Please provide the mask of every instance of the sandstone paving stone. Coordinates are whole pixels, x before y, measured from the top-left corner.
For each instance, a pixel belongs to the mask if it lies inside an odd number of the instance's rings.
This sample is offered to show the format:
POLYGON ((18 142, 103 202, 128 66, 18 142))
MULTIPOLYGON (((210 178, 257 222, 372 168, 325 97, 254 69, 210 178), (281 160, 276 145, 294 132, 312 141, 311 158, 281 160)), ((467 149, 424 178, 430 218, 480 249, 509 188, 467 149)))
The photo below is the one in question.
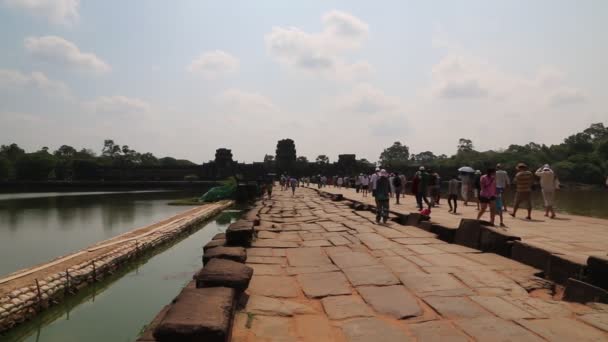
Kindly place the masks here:
POLYGON ((376 318, 359 318, 357 319, 350 320, 342 324, 342 329, 348 342, 367 342, 380 340, 382 342, 406 342, 412 339, 398 326, 376 318))
MULTIPOLYGON (((456 254, 427 254, 425 255, 420 255, 419 257, 430 262, 436 266, 456 266, 460 267, 467 266, 484 266, 480 264, 469 259, 463 257, 456 254)), ((411 246, 407 248, 411 248, 411 246)))
POLYGON ((278 257, 285 257, 286 255, 286 250, 288 249, 274 248, 273 250, 272 248, 273 256, 278 257))
POLYGON ((608 340, 608 335, 600 330, 573 319, 562 317, 555 317, 557 318, 525 320, 518 320, 516 322, 550 341, 604 341, 608 340))
POLYGON ((393 272, 397 274, 404 273, 412 273, 427 274, 414 263, 400 256, 387 256, 380 258, 381 262, 389 268, 393 272))
POLYGON ((279 233, 267 231, 260 231, 257 235, 258 239, 273 239, 278 238, 279 234, 279 233))
POLYGON ((407 273, 399 273, 399 278, 405 286, 416 293, 433 292, 437 291, 454 290, 465 289, 465 286, 463 285, 455 278, 450 274, 430 274, 426 275, 407 273))
POLYGON ((394 247, 397 244, 376 233, 362 233, 355 236, 364 244, 370 249, 374 250, 377 249, 386 249, 394 247))
POLYGON ((302 240, 306 241, 311 240, 321 240, 323 239, 323 235, 319 233, 306 233, 300 232, 300 237, 301 235, 302 240))
POLYGON ((419 342, 442 342, 446 341, 455 342, 467 342, 468 340, 467 336, 453 326, 453 325, 446 321, 431 321, 415 324, 411 324, 408 326, 411 331, 419 342))
POLYGON ((439 244, 430 246, 444 251, 448 253, 481 253, 481 251, 475 249, 460 245, 456 244, 439 244))
POLYGON ((323 239, 324 240, 306 240, 301 243, 302 247, 320 247, 333 246, 333 244, 327 240, 323 239))
POLYGON ((221 247, 216 247, 208 250, 204 252, 203 258, 203 264, 205 264, 210 260, 214 258, 229 259, 238 262, 244 263, 247 259, 247 254, 245 248, 241 247, 223 247, 219 246, 221 247))
POLYGON ((356 317, 373 317, 375 314, 361 299, 355 296, 329 296, 331 297, 326 297, 321 300, 324 310, 331 319, 337 320, 356 317))
MULTIPOLYGON (((405 253, 400 253, 396 250, 397 253, 421 267, 427 267, 434 266, 433 264, 428 261, 423 259, 416 255, 409 255, 405 253)), ((407 250, 411 253, 414 253, 410 250, 407 250)))
POLYGON ((431 297, 425 297, 423 300, 444 317, 449 319, 481 317, 491 315, 486 311, 479 306, 466 297, 445 297, 433 296, 431 297))
MULTIPOLYGON (((437 239, 427 238, 423 238, 407 237, 405 238, 397 238, 391 239, 394 241, 403 245, 424 245, 435 244, 437 243, 437 239)), ((431 246, 434 247, 436 246, 431 246)))
POLYGON ((329 255, 330 254, 334 254, 347 252, 351 252, 353 250, 347 246, 328 246, 330 247, 325 247, 323 248, 325 252, 329 255))
POLYGON ((298 242, 288 241, 283 241, 276 239, 258 239, 252 243, 252 247, 256 247, 279 248, 295 248, 299 247, 299 243, 298 242))
POLYGON ((362 266, 366 266, 375 265, 379 264, 378 260, 369 254, 365 252, 354 252, 350 252, 332 253, 330 251, 329 255, 334 264, 336 264, 340 269, 362 266))
POLYGON ((324 273, 328 272, 339 271, 339 268, 332 264, 329 265, 311 266, 287 267, 286 270, 287 274, 292 275, 302 274, 315 273, 324 273))
POLYGON ((581 315, 577 317, 579 320, 583 321, 588 324, 602 330, 606 332, 608 332, 608 313, 604 312, 600 312, 598 313, 593 313, 589 314, 581 315))
POLYGON ((444 254, 445 252, 439 249, 431 247, 428 245, 408 245, 406 248, 412 251, 416 254, 420 255, 433 254, 444 254))
POLYGON ((406 238, 410 237, 410 236, 399 231, 391 228, 385 227, 380 227, 380 226, 375 228, 375 231, 382 236, 389 239, 406 238))
POLYGON ((471 296, 470 298, 475 302, 483 307, 487 310, 504 319, 511 320, 529 318, 534 318, 535 316, 528 312, 513 304, 508 301, 508 296, 505 300, 505 298, 490 296, 471 296))
POLYGON ((320 247, 313 247, 311 248, 298 248, 290 249, 286 251, 286 255, 288 262, 289 266, 315 266, 328 265, 332 264, 327 256, 320 247))
POLYGON ((510 321, 491 316, 487 316, 485 317, 481 317, 469 319, 462 319, 454 321, 454 323, 475 339, 479 341, 496 341, 539 342, 544 340, 522 327, 510 321))
POLYGON ((246 290, 253 275, 254 270, 244 264, 230 260, 224 259, 214 258, 207 263, 204 268, 203 268, 193 276, 196 282, 196 288, 217 287, 225 287, 234 288, 239 294, 246 290))
POLYGON ((156 327, 153 334, 156 340, 163 342, 167 341, 192 341, 196 340, 217 341, 226 341, 230 333, 234 303, 234 289, 222 287, 200 289, 188 288, 182 290, 171 307, 167 310, 166 314, 156 327))
POLYGON ((266 316, 257 316, 256 314, 251 323, 251 333, 255 336, 255 340, 266 341, 293 342, 297 342, 298 340, 294 333, 295 331, 294 321, 286 317, 266 316))
POLYGON ((286 273, 285 268, 280 265, 272 264, 246 264, 254 270, 254 274, 259 276, 260 275, 285 275, 286 273))
POLYGON ((428 232, 422 229, 416 227, 406 226, 397 225, 393 228, 412 237, 427 238, 437 238, 436 234, 428 232))
POLYGON ((317 298, 333 295, 342 295, 351 294, 351 290, 345 277, 341 272, 328 272, 326 273, 310 273, 297 275, 297 279, 305 293, 308 297, 317 298))
POLYGON ((294 301, 263 296, 251 295, 248 301, 245 310, 250 313, 262 315, 281 316, 291 316, 305 314, 313 314, 317 313, 315 309, 307 305, 300 303, 294 301))
POLYGON ((329 232, 345 232, 349 230, 349 228, 345 227, 346 226, 340 224, 339 226, 331 227, 325 227, 325 229, 329 232))
POLYGON ((299 242, 302 241, 302 240, 298 232, 281 232, 278 236, 278 240, 285 241, 299 242))
POLYGON ((329 320, 325 316, 319 315, 297 315, 295 319, 296 330, 299 341, 306 342, 333 341, 332 330, 329 320))
POLYGON ((248 257, 253 256, 273 256, 273 249, 271 248, 251 248, 247 249, 247 255, 248 257))
POLYGON ((528 269, 535 269, 519 262, 509 259, 500 255, 492 253, 467 253, 461 255, 478 263, 491 266, 494 270, 505 270, 528 269))
POLYGON ((354 286, 371 285, 376 285, 380 286, 400 284, 399 280, 388 268, 383 265, 374 265, 370 266, 366 266, 347 268, 342 269, 342 270, 349 280, 354 286))
POLYGON ((293 277, 287 276, 254 276, 251 281, 248 290, 249 293, 257 295, 286 298, 297 297, 300 293, 299 286, 293 277))
POLYGON ((414 317, 422 315, 423 312, 416 298, 411 294, 401 285, 396 285, 392 286, 385 286, 381 287, 375 286, 365 286, 357 287, 357 291, 361 294, 362 298, 379 313, 386 314, 399 319, 414 317))
POLYGON ((270 264, 285 265, 286 263, 286 258, 282 257, 266 256, 250 256, 247 261, 248 264, 270 264))
POLYGON ((333 245, 338 246, 346 245, 351 244, 351 241, 341 236, 336 236, 334 237, 330 237, 329 240, 333 245))

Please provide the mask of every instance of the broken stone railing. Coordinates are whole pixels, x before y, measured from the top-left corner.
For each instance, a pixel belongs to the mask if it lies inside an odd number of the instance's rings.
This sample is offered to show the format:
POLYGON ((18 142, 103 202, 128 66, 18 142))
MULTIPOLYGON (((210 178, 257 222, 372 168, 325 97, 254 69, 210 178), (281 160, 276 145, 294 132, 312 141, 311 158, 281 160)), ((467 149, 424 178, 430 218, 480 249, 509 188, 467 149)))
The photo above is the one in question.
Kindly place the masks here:
POLYGON ((225 233, 218 234, 208 243, 203 247, 204 253, 202 259, 204 266, 194 275, 192 280, 171 303, 162 309, 137 341, 142 342, 168 342, 195 341, 224 342, 230 340, 232 327, 236 308, 244 306, 247 298, 245 292, 253 275, 253 269, 245 265, 247 257, 246 248, 250 246, 254 235, 254 227, 260 223, 258 214, 262 206, 259 204, 241 219, 229 226, 225 233))
POLYGON ((175 223, 176 221, 135 237, 97 246, 59 259, 48 264, 10 276, 0 281, 0 284, 42 270, 78 255, 115 245, 116 247, 93 259, 71 266, 64 271, 58 272, 40 279, 36 279, 31 285, 16 289, 0 299, 0 332, 7 330, 33 317, 50 306, 58 303, 65 297, 94 282, 101 280, 107 275, 118 269, 121 265, 152 249, 177 238, 199 223, 213 216, 232 205, 233 201, 225 201, 221 203, 210 205, 209 210, 204 209, 198 214, 175 223))
MULTIPOLYGON (((584 302, 594 301, 608 303, 608 256, 590 256, 585 264, 561 254, 556 254, 523 241, 517 236, 490 226, 490 223, 482 220, 462 219, 458 227, 448 227, 423 219, 419 213, 411 213, 407 214, 391 211, 396 222, 405 225, 415 226, 433 233, 440 239, 447 242, 462 245, 479 250, 483 252, 494 253, 510 258, 540 270, 546 278, 565 286, 564 299, 569 301, 584 302)), ((347 200, 353 210, 375 211, 375 206, 350 199, 345 199, 343 195, 326 192, 317 189, 313 189, 323 197, 336 201, 347 200)))

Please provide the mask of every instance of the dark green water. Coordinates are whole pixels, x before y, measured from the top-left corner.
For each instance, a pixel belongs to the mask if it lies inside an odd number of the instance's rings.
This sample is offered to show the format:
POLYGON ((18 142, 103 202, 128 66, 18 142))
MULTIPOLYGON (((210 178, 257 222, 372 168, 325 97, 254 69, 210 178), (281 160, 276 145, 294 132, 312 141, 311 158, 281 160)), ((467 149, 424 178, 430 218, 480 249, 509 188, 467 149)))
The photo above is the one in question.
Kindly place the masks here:
MULTIPOLYGON (((556 192, 555 197, 555 209, 559 212, 578 215, 604 218, 608 218, 608 190, 573 190, 565 189, 556 192)), ((532 201, 534 208, 543 210, 544 202, 540 191, 534 191, 532 194, 532 201)), ((512 208, 514 191, 508 191, 506 198, 508 207, 512 208)))
POLYGON ((141 191, 113 193, 104 192, 54 193, 38 193, 0 194, 0 277, 23 268, 46 262, 59 256, 73 252, 97 242, 110 238, 133 229, 157 222, 189 208, 181 206, 167 206, 167 202, 174 199, 193 196, 183 192, 160 192, 141 191))
POLYGON ((189 236, 149 255, 104 281, 82 290, 78 295, 70 298, 61 304, 47 311, 30 322, 13 330, 8 335, 0 336, 0 341, 13 342, 21 341, 60 342, 112 342, 134 341, 140 332, 153 318, 163 306, 169 303, 192 278, 193 273, 202 267, 201 257, 203 252, 202 247, 216 234, 225 230, 228 224, 240 216, 241 212, 236 210, 228 210, 217 216, 214 220, 202 225, 201 229, 189 236))

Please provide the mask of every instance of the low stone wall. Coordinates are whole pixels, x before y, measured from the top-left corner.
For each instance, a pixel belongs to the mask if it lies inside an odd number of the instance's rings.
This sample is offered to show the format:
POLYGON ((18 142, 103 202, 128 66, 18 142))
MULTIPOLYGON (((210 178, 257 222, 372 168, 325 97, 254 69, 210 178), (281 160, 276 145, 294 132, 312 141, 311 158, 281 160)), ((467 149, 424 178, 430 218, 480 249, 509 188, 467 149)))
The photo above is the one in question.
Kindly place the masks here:
POLYGON ((94 282, 99 281, 126 262, 132 260, 142 253, 175 239, 199 223, 213 216, 232 205, 232 202, 226 202, 215 209, 200 216, 185 220, 169 229, 159 231, 136 240, 126 242, 96 258, 70 267, 64 271, 40 279, 28 286, 17 289, 0 299, 0 332, 5 331, 31 318, 50 306, 59 302, 65 297, 94 282))
POLYGON ((202 259, 204 266, 193 277, 193 281, 189 283, 169 305, 163 308, 139 338, 137 342, 163 342, 167 341, 176 342, 197 340, 215 342, 223 342, 230 341, 232 328, 235 312, 238 306, 243 306, 247 299, 245 292, 253 275, 253 269, 245 265, 247 257, 246 248, 250 246, 255 236, 254 226, 259 225, 260 220, 258 215, 263 206, 259 202, 254 208, 244 215, 242 219, 230 225, 225 233, 218 234, 208 243, 204 246, 202 259))

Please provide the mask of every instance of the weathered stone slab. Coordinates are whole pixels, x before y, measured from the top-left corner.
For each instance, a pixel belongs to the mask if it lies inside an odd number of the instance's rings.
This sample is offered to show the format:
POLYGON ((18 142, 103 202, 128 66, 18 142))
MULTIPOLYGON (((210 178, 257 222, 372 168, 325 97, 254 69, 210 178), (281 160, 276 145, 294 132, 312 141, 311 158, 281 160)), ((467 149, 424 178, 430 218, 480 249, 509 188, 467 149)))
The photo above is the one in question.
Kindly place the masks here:
POLYGON ((258 239, 274 239, 278 238, 279 234, 279 233, 268 231, 259 231, 257 235, 258 239))
POLYGON ((244 264, 230 260, 224 259, 214 258, 207 263, 204 268, 195 274, 193 278, 196 282, 196 288, 217 287, 224 287, 233 288, 239 293, 246 290, 252 277, 254 270, 244 264))
POLYGON ((405 237, 407 238, 399 238, 391 239, 394 241, 403 245, 420 245, 433 244, 437 244, 437 239, 425 238, 405 237))
POLYGON ((456 254, 426 254, 419 257, 430 262, 434 265, 439 266, 455 266, 459 267, 468 266, 484 266, 469 259, 463 257, 456 254))
POLYGON ((285 276, 254 276, 251 281, 248 291, 252 294, 273 297, 287 298, 296 297, 300 294, 299 286, 293 277, 285 276))
POLYGON ((386 227, 380 227, 380 226, 375 228, 376 232, 382 236, 389 239, 393 239, 406 238, 410 237, 410 236, 399 231, 398 230, 386 227))
POLYGON ((464 287, 459 281, 449 274, 430 274, 426 275, 407 273, 399 274, 399 278, 407 288, 418 293, 463 289, 464 287))
POLYGON ((146 327, 144 331, 139 337, 136 342, 157 342, 153 335, 156 328, 165 316, 171 305, 165 305, 161 310, 154 318, 146 327))
POLYGON ((414 317, 422 315, 422 310, 415 297, 408 292, 403 286, 399 285, 380 287, 372 286, 366 286, 358 287, 357 290, 366 302, 374 308, 378 313, 386 314, 399 319, 414 317))
POLYGON ((299 341, 306 342, 332 341, 334 340, 332 332, 332 328, 328 319, 323 315, 297 315, 295 318, 296 331, 299 341))
POLYGON ((437 245, 432 245, 431 247, 439 249, 444 251, 447 253, 481 253, 479 250, 455 244, 439 244, 437 245))
POLYGON ((330 260, 320 248, 316 247, 310 248, 296 248, 287 250, 286 254, 289 266, 315 266, 328 265, 332 264, 330 260))
POLYGON ((230 335, 234 305, 234 290, 229 288, 215 287, 216 288, 193 289, 187 288, 182 291, 154 331, 154 337, 161 342, 204 340, 214 342, 227 342, 230 335))
POLYGON ((468 318, 486 316, 491 315, 466 297, 444 297, 432 296, 430 297, 425 297, 424 301, 431 306, 444 317, 449 319, 468 318))
POLYGON ((251 323, 251 333, 255 336, 254 340, 265 341, 296 342, 298 341, 297 337, 292 333, 295 328, 293 320, 285 317, 255 315, 251 323))
POLYGON ((439 249, 434 248, 429 246, 430 245, 408 245, 406 248, 412 251, 416 254, 422 255, 429 254, 444 254, 445 252, 439 249))
POLYGON ((285 265, 286 263, 286 258, 282 257, 266 256, 250 256, 247 261, 248 264, 270 264, 285 265))
POLYGON ((453 326, 448 321, 431 321, 415 324, 410 324, 409 328, 412 332, 418 341, 425 342, 442 342, 446 341, 455 342, 467 342, 469 338, 453 326))
POLYGON ((331 297, 326 297, 321 300, 325 311, 330 318, 336 320, 357 317, 373 317, 374 313, 360 298, 353 296, 329 296, 331 297))
POLYGON ((255 275, 285 275, 285 268, 280 265, 274 264, 248 264, 250 263, 246 264, 253 269, 255 275))
POLYGON ((481 225, 478 220, 470 219, 462 219, 457 230, 455 234, 454 241, 457 244, 463 245, 472 248, 478 249, 481 233, 481 225))
POLYGON ((286 270, 289 275, 305 274, 312 273, 323 273, 328 272, 339 271, 339 270, 335 265, 331 264, 330 265, 310 266, 288 267, 286 270))
POLYGON ((604 332, 608 332, 608 312, 605 312, 601 313, 595 313, 578 316, 578 320, 579 319, 596 328, 603 330, 604 332))
POLYGON ((333 245, 338 246, 346 245, 351 244, 351 241, 341 236, 336 236, 334 237, 330 237, 329 240, 333 245))
POLYGON ((400 284, 399 280, 388 268, 383 265, 373 265, 371 266, 367 266, 347 268, 342 269, 349 280, 354 286, 371 285, 376 285, 380 286, 400 284))
POLYGON ((301 246, 304 247, 326 247, 333 246, 333 244, 327 240, 323 239, 324 240, 306 240, 301 243, 301 246))
POLYGON ((530 318, 535 318, 535 316, 531 314, 517 306, 500 297, 488 296, 471 296, 470 298, 475 302, 487 310, 504 319, 510 320, 530 318))
POLYGON ((374 250, 377 249, 386 249, 394 247, 395 243, 378 234, 374 233, 362 233, 355 236, 364 244, 370 249, 374 250))
POLYGON ((563 299, 567 301, 577 302, 582 303, 593 302, 597 302, 608 303, 608 291, 596 286, 575 279, 569 278, 566 283, 563 299))
POLYGON ((351 290, 345 277, 341 272, 329 272, 325 273, 313 273, 301 274, 297 276, 298 281, 307 296, 312 298, 316 298, 334 295, 342 295, 351 294, 351 290))
POLYGON ((330 253, 330 257, 335 264, 341 269, 354 267, 376 265, 378 264, 378 260, 374 257, 365 252, 342 252, 340 253, 330 253))
POLYGON ((529 269, 534 269, 527 265, 521 263, 517 261, 506 258, 497 254, 491 253, 469 253, 461 255, 480 264, 488 265, 497 270, 506 270, 529 269))
POLYGON ((210 260, 214 258, 226 259, 242 263, 246 262, 247 258, 246 250, 242 247, 217 247, 206 250, 203 256, 203 264, 205 264, 210 260))
POLYGON ((556 317, 556 318, 529 320, 517 320, 518 323, 523 326, 550 341, 604 341, 608 338, 606 334, 599 330, 573 319, 562 317, 556 317))
POLYGON ((288 300, 256 295, 252 295, 247 302, 246 311, 255 314, 277 316, 291 316, 305 314, 315 314, 316 310, 309 306, 293 301, 288 300))
POLYGON ((253 237, 254 231, 252 222, 243 220, 239 220, 231 224, 230 224, 226 231, 226 239, 227 245, 232 246, 249 246, 253 237))
POLYGON ((255 256, 274 256, 272 248, 249 248, 248 250, 247 248, 247 253, 248 257, 255 256))
POLYGON ((204 246, 203 247, 204 252, 206 252, 208 250, 216 247, 225 246, 226 242, 226 240, 224 239, 219 239, 210 241, 204 246))
POLYGON ((381 342, 406 342, 411 340, 409 336, 401 329, 397 326, 376 318, 360 318, 347 321, 341 326, 348 342, 365 342, 376 341, 381 337, 381 342))
POLYGON ((576 258, 566 255, 550 255, 549 268, 546 272, 546 276, 550 279, 563 285, 569 278, 579 278, 583 273, 586 266, 585 262, 576 258))
POLYGON ((529 342, 539 342, 543 340, 529 331, 514 323, 513 322, 490 316, 467 319, 456 320, 455 323, 469 335, 480 341, 506 341, 529 342))
POLYGON ((299 247, 299 243, 298 242, 288 241, 284 241, 276 239, 259 239, 255 241, 251 244, 252 247, 281 248, 295 248, 299 247))
POLYGON ((387 257, 382 257, 381 262, 389 268, 393 272, 397 274, 404 273, 412 273, 427 274, 419 268, 416 264, 400 256, 389 256, 387 257))

